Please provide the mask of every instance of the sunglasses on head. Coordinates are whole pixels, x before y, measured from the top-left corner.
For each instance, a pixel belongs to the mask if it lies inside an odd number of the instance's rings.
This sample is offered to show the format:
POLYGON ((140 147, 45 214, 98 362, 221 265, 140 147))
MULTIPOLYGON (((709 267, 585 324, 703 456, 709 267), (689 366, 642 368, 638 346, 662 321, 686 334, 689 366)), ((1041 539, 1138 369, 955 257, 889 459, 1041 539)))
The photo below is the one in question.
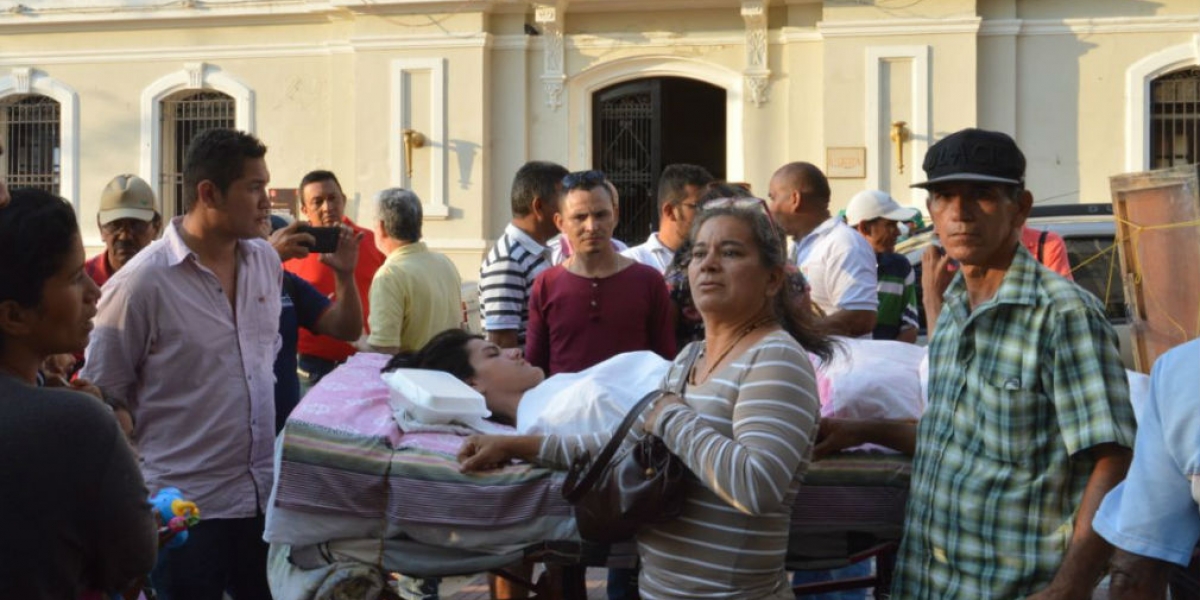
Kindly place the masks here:
POLYGON ((569 191, 575 189, 581 189, 588 190, 601 185, 605 182, 606 178, 605 174, 601 171, 597 170, 588 170, 569 173, 562 180, 564 191, 569 191))
POLYGON ((728 208, 747 210, 760 210, 765 214, 776 237, 782 248, 786 249, 786 244, 783 239, 781 232, 767 203, 762 199, 754 197, 727 197, 710 200, 702 204, 701 210, 706 211, 715 209, 728 208))

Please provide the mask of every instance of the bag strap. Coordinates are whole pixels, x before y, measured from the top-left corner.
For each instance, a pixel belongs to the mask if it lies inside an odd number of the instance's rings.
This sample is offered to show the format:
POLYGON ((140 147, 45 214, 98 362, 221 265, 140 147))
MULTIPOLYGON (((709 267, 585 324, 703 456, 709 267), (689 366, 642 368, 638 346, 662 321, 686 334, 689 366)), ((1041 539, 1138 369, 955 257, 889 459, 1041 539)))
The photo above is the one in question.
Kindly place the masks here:
POLYGON ((1042 230, 1038 239, 1036 258, 1039 263, 1044 263, 1044 247, 1050 230, 1042 230))
POLYGON ((604 471, 604 467, 609 463, 622 443, 632 425, 644 409, 653 401, 665 393, 661 390, 654 390, 643 397, 626 415, 622 421, 614 431, 613 436, 601 451, 577 485, 568 494, 564 494, 565 499, 569 502, 573 503, 592 488, 604 471))
MULTIPOLYGON (((663 390, 656 390, 647 394, 632 407, 614 431, 613 436, 597 456, 579 482, 569 493, 564 493, 564 498, 569 502, 574 503, 594 486, 615 454, 622 444, 628 432, 640 414, 655 400, 668 392, 663 390)), ((683 365, 683 369, 669 393, 682 394, 689 373, 699 354, 700 344, 693 344, 691 351, 683 365)))

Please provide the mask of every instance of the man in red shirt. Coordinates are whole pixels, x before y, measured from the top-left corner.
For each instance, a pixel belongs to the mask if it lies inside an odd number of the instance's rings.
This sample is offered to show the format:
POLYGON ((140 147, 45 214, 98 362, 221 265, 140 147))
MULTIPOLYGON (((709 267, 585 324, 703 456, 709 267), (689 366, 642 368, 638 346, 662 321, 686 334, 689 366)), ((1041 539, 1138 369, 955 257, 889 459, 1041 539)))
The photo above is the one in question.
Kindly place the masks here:
POLYGON ((106 281, 138 253, 156 239, 161 229, 161 216, 158 211, 154 192, 147 182, 131 173, 117 176, 109 182, 103 191, 97 221, 106 250, 85 262, 85 271, 98 286, 103 286, 106 281))
MULTIPOLYGON (((364 324, 369 317, 369 289, 375 273, 385 260, 385 256, 377 249, 372 231, 358 226, 345 216, 346 198, 334 173, 326 170, 314 170, 304 176, 299 185, 300 210, 309 223, 316 227, 332 227, 344 224, 362 235, 354 278, 363 307, 362 313, 364 324)), ((301 328, 298 346, 299 355, 298 364, 302 382, 311 386, 356 352, 353 345, 327 336, 317 335, 301 328)), ((323 294, 332 298, 335 287, 335 274, 331 268, 320 261, 319 254, 313 253, 302 259, 294 259, 284 263, 284 268, 305 280, 323 294)))
POLYGON ((573 254, 562 264, 543 271, 535 280, 531 291, 525 354, 530 363, 542 368, 547 375, 578 372, 623 352, 650 350, 669 360, 673 360, 676 351, 673 324, 670 317, 670 302, 665 282, 656 269, 619 254, 612 244, 612 231, 616 224, 613 197, 602 171, 586 171, 568 174, 563 180, 564 199, 554 220, 573 248, 573 254))
POLYGON ((1022 230, 1021 239, 1022 243, 1027 249, 1041 263, 1069 280, 1073 280, 1069 258, 1065 242, 1059 234, 1048 230, 1041 230, 1025 225, 1022 230))

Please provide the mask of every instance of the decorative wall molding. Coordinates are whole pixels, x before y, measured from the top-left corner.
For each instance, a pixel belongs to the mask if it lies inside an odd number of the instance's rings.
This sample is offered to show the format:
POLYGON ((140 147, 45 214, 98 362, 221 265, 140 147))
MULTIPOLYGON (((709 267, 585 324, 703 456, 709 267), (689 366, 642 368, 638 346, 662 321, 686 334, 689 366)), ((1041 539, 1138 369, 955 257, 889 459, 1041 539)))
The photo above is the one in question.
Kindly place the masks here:
POLYGON ((565 70, 565 53, 564 24, 566 0, 558 0, 552 3, 535 3, 535 20, 541 30, 543 40, 543 71, 540 77, 546 98, 546 106, 555 112, 562 104, 562 95, 566 79, 565 70))
MULTIPOLYGON (((186 89, 210 89, 230 95, 235 100, 235 128, 250 133, 255 133, 255 95, 253 90, 242 81, 211 64, 198 62, 184 64, 183 68, 160 78, 145 88, 141 95, 141 136, 140 175, 152 186, 161 201, 162 146, 161 115, 161 101, 172 94, 186 89)), ((164 217, 172 217, 173 207, 161 206, 164 217)))
POLYGON ((1150 166, 1150 85, 1155 78, 1181 68, 1200 65, 1200 34, 1195 34, 1191 42, 1172 46, 1151 54, 1132 64, 1126 72, 1125 125, 1125 143, 1126 147, 1125 170, 1131 172, 1148 170, 1150 166))
POLYGON ((820 31, 810 28, 783 27, 777 36, 778 41, 772 43, 784 43, 782 44, 813 42, 818 42, 824 39, 820 31))
POLYGON ((1009 35, 1031 36, 1048 35, 1071 35, 1075 36, 1105 34, 1193 32, 1200 30, 1200 15, 1164 15, 1140 17, 1113 17, 1070 19, 1001 19, 984 21, 978 33, 982 36, 1009 35))
POLYGON ((32 69, 29 67, 12 68, 12 76, 16 93, 21 94, 29 94, 31 90, 32 69))
POLYGON ((604 62, 572 76, 568 83, 568 146, 569 152, 567 167, 574 171, 592 167, 592 93, 609 86, 636 79, 669 76, 683 77, 700 81, 726 89, 726 179, 732 181, 745 180, 745 84, 743 74, 718 64, 689 57, 673 55, 649 55, 604 62))
POLYGON ((447 141, 446 96, 446 60, 441 58, 417 58, 413 59, 396 59, 391 62, 391 128, 388 133, 390 178, 394 185, 412 190, 412 181, 407 177, 402 132, 405 128, 414 128, 426 137, 425 147, 417 151, 429 152, 429 197, 423 199, 423 217, 432 220, 449 219, 450 213, 446 192, 448 148, 447 141), (411 73, 429 73, 429 131, 410 122, 411 111, 408 105, 412 100, 411 73))
POLYGON ((822 21, 817 24, 817 30, 823 38, 890 36, 902 35, 906 36, 944 34, 976 34, 979 30, 982 19, 978 17, 969 17, 965 18, 939 19, 884 19, 861 21, 836 21, 830 22, 822 21))
MULTIPOLYGON (((866 132, 867 166, 866 189, 880 189, 881 181, 882 155, 890 150, 887 144, 881 146, 879 140, 889 124, 884 123, 881 117, 882 90, 881 81, 881 64, 890 59, 908 59, 912 61, 911 72, 911 99, 912 115, 908 127, 910 133, 908 153, 911 163, 916 163, 919 157, 924 157, 931 142, 932 132, 930 113, 930 63, 931 47, 927 45, 907 46, 880 46, 867 48, 866 63, 866 132)), ((923 170, 914 166, 911 170, 911 183, 923 182, 926 178, 923 170)), ((918 207, 925 194, 921 190, 913 190, 912 203, 918 207)))
POLYGON ((745 64, 744 76, 749 93, 748 98, 758 108, 768 100, 768 88, 771 71, 768 67, 768 49, 767 10, 771 0, 741 0, 741 15, 745 23, 745 64))
POLYGON ((12 68, 8 75, 0 76, 0 99, 11 95, 35 93, 52 98, 60 104, 60 135, 59 194, 72 203, 77 213, 80 209, 79 182, 80 127, 79 118, 79 100, 77 92, 67 84, 51 77, 39 70, 24 66, 12 68))
POLYGON ((107 51, 84 50, 27 52, 9 57, 0 57, 0 67, 28 64, 50 65, 57 64, 100 64, 130 62, 143 62, 148 60, 215 61, 222 59, 237 59, 322 56, 363 51, 394 50, 428 50, 491 47, 494 37, 484 32, 467 35, 408 35, 363 37, 317 43, 258 44, 136 48, 107 51))

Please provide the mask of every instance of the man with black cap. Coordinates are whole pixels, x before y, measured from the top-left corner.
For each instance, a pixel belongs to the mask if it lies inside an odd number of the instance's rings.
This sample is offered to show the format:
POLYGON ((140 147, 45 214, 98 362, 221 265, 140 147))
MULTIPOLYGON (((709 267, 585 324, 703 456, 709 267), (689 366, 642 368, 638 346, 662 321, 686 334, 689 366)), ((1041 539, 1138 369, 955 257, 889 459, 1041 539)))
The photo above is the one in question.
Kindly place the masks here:
POLYGON ((1112 550, 1092 529, 1092 518, 1103 496, 1123 478, 1130 460, 1135 425, 1116 337, 1097 298, 1039 264, 1020 243, 1020 233, 1033 199, 1024 186, 1025 158, 1012 139, 1003 133, 969 129, 950 135, 930 148, 923 164, 929 180, 915 185, 929 190, 928 209, 947 256, 961 265, 948 288, 929 351, 930 376, 927 409, 919 425, 905 529, 893 592, 896 598, 1088 598, 1112 550))
POLYGON ((103 286, 106 281, 138 253, 156 239, 161 228, 161 217, 157 209, 157 202, 153 191, 147 182, 133 174, 122 174, 113 178, 107 185, 102 193, 97 222, 106 248, 104 252, 86 261, 84 269, 98 286, 103 286))

